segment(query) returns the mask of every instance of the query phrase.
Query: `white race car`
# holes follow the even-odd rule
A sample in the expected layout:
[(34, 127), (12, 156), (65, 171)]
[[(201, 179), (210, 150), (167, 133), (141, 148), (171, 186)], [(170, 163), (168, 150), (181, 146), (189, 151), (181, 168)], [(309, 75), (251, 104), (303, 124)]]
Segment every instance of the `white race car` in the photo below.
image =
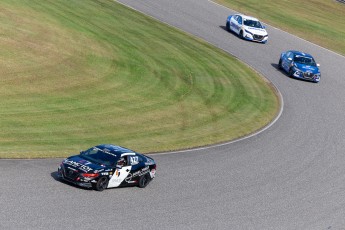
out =
[(226, 26), (227, 30), (231, 31), (237, 34), (239, 37), (247, 40), (265, 43), (268, 41), (268, 34), (266, 30), (264, 25), (256, 18), (249, 16), (241, 14), (234, 14), (236, 15), (231, 15), (227, 17)]

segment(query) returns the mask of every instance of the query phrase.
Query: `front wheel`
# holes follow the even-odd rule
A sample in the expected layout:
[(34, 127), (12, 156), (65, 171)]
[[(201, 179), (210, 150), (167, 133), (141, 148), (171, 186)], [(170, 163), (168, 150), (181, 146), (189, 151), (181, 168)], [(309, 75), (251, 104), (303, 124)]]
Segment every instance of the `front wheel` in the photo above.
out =
[(293, 77), (293, 73), (294, 73), (292, 69), (293, 68), (290, 68), (288, 74), (289, 77)]
[(150, 174), (147, 174), (143, 175), (140, 177), (138, 187), (143, 188), (145, 188), (149, 183), (151, 179), (149, 175)]
[(101, 177), (94, 186), (94, 189), (98, 191), (102, 191), (107, 188), (108, 184), (108, 178), (106, 177)]

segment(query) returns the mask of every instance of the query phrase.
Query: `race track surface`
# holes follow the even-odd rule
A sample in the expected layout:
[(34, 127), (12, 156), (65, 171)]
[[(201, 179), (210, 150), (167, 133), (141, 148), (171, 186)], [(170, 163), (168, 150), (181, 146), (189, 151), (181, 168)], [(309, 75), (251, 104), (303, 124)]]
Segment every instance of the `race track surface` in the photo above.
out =
[[(132, 188), (111, 189), (101, 192), (81, 189), (55, 180), (55, 172), (61, 159), (25, 160), (0, 160), (1, 204), (0, 229), (266, 229), (317, 229), (324, 230), (345, 229), (345, 95), (345, 57), (339, 55), (279, 30), (268, 26), (269, 42), (265, 45), (243, 41), (225, 30), (225, 17), (235, 12), (206, 0), (121, 0), (121, 2), (162, 21), (201, 38), (234, 55), (268, 78), (281, 92), (284, 103), (283, 113), (278, 121), (264, 132), (239, 142), (198, 150), (153, 156), (158, 165), (156, 178), (146, 189)], [(319, 84), (292, 79), (277, 69), (279, 54), (287, 49), (295, 49), (311, 53), (321, 65), (322, 78)]]

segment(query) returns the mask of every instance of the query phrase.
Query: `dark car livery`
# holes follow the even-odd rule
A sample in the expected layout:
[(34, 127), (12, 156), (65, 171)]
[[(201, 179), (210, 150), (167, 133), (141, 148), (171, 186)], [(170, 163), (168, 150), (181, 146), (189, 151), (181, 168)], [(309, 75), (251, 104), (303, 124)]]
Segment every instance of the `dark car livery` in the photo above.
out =
[(313, 57), (309, 54), (303, 52), (290, 50), (285, 52), (281, 53), (278, 65), (278, 67), (288, 73), (289, 76), (292, 77), (301, 79), (314, 82), (319, 82), (321, 78), (321, 74), (319, 68), (320, 65), (316, 63)]
[(62, 162), (58, 168), (58, 176), (62, 179), (82, 187), (90, 188), (94, 188), (95, 190), (102, 191), (107, 188), (122, 187), (122, 186), (135, 185), (142, 188), (146, 187), (151, 180), (155, 177), (156, 169), (156, 164), (153, 159), (143, 154), (137, 153), (129, 149), (114, 145), (107, 144), (103, 144), (91, 148), (85, 151), (81, 151), (79, 155), (71, 156), (62, 161)]

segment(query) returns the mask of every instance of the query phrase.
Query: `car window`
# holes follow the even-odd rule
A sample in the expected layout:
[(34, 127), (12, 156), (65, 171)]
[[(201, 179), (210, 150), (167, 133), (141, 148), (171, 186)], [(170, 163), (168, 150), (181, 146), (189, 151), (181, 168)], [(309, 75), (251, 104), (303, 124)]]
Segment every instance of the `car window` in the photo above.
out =
[(293, 53), (291, 52), (289, 52), (287, 57), (293, 59)]
[(94, 147), (82, 152), (81, 152), (80, 156), (83, 158), (93, 162), (99, 164), (110, 166), (114, 164), (117, 160), (117, 159), (116, 155), (98, 148), (96, 147)]
[(262, 28), (262, 26), (260, 22), (258, 21), (246, 19), (244, 19), (244, 25), (249, 26), (247, 27)]
[(239, 15), (237, 20), (239, 24), (242, 24), (242, 17), (240, 16)]
[(309, 65), (316, 66), (316, 64), (314, 60), (312, 59), (314, 58), (302, 56), (300, 55), (296, 55), (294, 59), (295, 62), (298, 63)]

